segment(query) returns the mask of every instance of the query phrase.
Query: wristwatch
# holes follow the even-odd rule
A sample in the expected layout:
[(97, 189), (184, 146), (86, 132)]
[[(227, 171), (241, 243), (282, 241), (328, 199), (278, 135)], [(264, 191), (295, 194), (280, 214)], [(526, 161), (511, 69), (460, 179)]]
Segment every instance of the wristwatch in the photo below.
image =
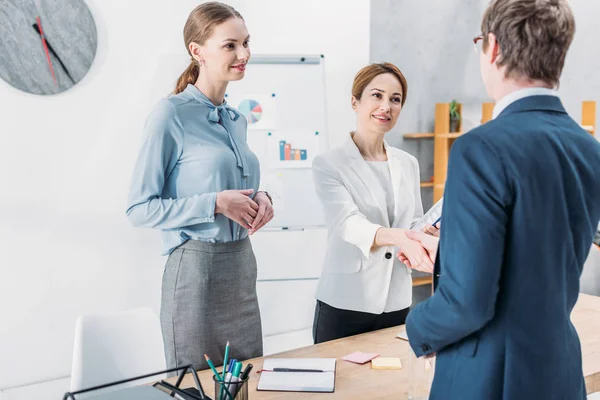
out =
[(273, 201), (271, 196), (270, 195), (267, 191), (259, 191), (257, 194), (262, 192), (263, 193), (265, 194), (271, 203), (271, 205), (273, 205)]

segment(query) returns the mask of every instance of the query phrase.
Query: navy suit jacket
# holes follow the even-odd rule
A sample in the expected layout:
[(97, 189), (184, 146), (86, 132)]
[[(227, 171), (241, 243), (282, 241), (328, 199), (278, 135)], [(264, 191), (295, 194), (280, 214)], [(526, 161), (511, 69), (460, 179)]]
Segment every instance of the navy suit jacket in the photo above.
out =
[(586, 399), (579, 339), (569, 317), (578, 297), (580, 275), (600, 217), (600, 143), (568, 116), (557, 96), (530, 96), (511, 103), (497, 118), (458, 138), (451, 149), (443, 208), (439, 249), (434, 272), (438, 277), (433, 297), (415, 306), (408, 316), (406, 326), (411, 346), (418, 356), (437, 352), (435, 375), (430, 399), (487, 400)]

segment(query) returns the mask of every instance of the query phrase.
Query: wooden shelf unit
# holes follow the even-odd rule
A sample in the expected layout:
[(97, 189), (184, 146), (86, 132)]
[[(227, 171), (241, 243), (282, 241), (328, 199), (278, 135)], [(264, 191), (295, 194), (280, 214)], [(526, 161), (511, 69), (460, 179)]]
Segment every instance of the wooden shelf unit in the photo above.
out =
[(596, 101), (582, 101), (582, 113), (581, 124), (583, 128), (591, 134), (595, 136), (596, 130)]
[[(444, 187), (447, 175), (447, 169), (450, 149), (455, 139), (462, 135), (462, 117), (457, 126), (458, 132), (450, 133), (450, 119), (449, 117), (450, 103), (437, 103), (435, 107), (434, 140), (434, 169), (433, 202), (437, 202), (443, 195)], [(462, 116), (462, 104), (458, 103), (457, 108), (458, 113)]]
[(481, 124), (483, 124), (491, 120), (493, 115), (493, 111), (495, 104), (494, 102), (486, 102), (482, 103), (482, 115)]
[[(450, 149), (455, 139), (462, 135), (462, 118), (459, 123), (457, 132), (450, 133), (449, 107), (450, 103), (437, 103), (435, 111), (434, 133), (409, 133), (402, 136), (406, 139), (434, 139), (434, 178), (433, 182), (422, 182), (420, 187), (424, 188), (433, 187), (433, 201), (436, 202), (442, 198), (447, 174), (448, 159), (450, 153)], [(596, 129), (596, 101), (582, 101), (582, 111), (581, 126), (592, 135), (595, 135)], [(492, 119), (495, 102), (484, 102), (482, 105), (481, 123), (484, 124)], [(458, 103), (458, 112), (462, 115), (462, 105)]]

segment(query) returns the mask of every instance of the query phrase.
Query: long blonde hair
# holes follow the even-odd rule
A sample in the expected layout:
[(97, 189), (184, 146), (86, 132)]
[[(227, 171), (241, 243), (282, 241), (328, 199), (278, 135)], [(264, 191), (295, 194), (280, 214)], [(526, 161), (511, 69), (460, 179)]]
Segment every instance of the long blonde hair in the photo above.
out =
[(180, 93), (186, 88), (188, 84), (194, 84), (197, 80), (199, 76), (199, 67), (198, 63), (192, 56), (189, 50), (190, 43), (194, 42), (201, 45), (213, 34), (215, 27), (231, 18), (243, 18), (239, 12), (229, 5), (218, 2), (207, 2), (196, 7), (190, 14), (185, 24), (183, 33), (185, 45), (191, 60), (189, 65), (179, 78), (175, 87), (174, 94)]

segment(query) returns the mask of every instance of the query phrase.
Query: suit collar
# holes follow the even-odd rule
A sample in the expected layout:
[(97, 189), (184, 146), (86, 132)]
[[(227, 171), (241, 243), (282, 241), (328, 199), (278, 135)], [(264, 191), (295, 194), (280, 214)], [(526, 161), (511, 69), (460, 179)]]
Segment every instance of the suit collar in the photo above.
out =
[(500, 113), (498, 117), (509, 115), (514, 113), (532, 111), (546, 111), (562, 113), (567, 113), (561, 101), (558, 97), (551, 95), (535, 95), (522, 98), (510, 104)]
[(555, 90), (543, 87), (529, 87), (514, 91), (506, 95), (502, 98), (496, 102), (493, 111), (492, 119), (496, 118), (501, 112), (511, 104), (521, 99), (526, 97), (539, 95), (558, 96), (557, 92)]

